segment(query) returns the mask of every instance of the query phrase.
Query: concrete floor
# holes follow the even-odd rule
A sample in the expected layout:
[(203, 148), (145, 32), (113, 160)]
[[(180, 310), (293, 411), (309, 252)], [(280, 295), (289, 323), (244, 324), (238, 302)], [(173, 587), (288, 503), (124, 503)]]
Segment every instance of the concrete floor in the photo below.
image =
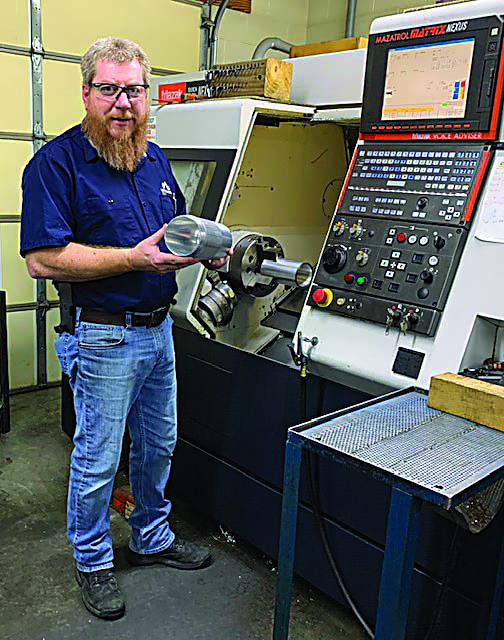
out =
[[(123, 639), (148, 640), (266, 640), (271, 639), (275, 582), (275, 565), (270, 559), (221, 528), (218, 523), (193, 512), (187, 505), (175, 503), (171, 523), (177, 534), (210, 545), (215, 560), (209, 568), (196, 572), (185, 572), (163, 567), (134, 568), (127, 564), (124, 554), (128, 539), (129, 527), (124, 517), (113, 511), (111, 519), (115, 550), (117, 578), (126, 601), (127, 613), (123, 619), (113, 622), (99, 621), (84, 609), (73, 575), (72, 552), (65, 535), (65, 517), (68, 463), (72, 444), (60, 428), (60, 389), (52, 389), (13, 396), (11, 400), (11, 433), (0, 437), (0, 640), (112, 640)], [(290, 640), (364, 640), (367, 636), (349, 613), (301, 580), (294, 581)]]

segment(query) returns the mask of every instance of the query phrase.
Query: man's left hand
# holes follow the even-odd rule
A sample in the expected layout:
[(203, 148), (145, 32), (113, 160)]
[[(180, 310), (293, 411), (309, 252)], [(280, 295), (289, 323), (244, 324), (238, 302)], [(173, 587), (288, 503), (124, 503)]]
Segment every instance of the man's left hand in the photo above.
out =
[(216, 258), (205, 260), (201, 260), (201, 262), (207, 269), (214, 270), (219, 269), (224, 266), (229, 259), (233, 253), (233, 249), (226, 249), (226, 256), (222, 258)]

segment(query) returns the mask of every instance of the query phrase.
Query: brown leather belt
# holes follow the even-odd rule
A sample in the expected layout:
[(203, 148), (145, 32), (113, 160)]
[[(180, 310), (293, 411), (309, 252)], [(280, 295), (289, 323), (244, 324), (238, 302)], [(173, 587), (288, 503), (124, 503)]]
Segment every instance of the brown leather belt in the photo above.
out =
[(99, 324), (126, 326), (126, 313), (130, 315), (131, 319), (130, 324), (135, 327), (158, 327), (165, 319), (168, 312), (168, 308), (164, 308), (158, 309), (149, 313), (132, 312), (110, 312), (103, 310), (97, 310), (82, 308), (80, 315), (80, 321)]

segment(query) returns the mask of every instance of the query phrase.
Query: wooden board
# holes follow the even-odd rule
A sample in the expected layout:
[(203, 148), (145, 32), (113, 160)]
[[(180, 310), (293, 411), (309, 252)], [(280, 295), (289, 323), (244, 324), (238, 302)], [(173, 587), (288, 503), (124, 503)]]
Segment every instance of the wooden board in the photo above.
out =
[(328, 41), (296, 46), (293, 46), (290, 51), (289, 57), (292, 58), (329, 53), (361, 48), (366, 48), (368, 43), (368, 39), (363, 37), (351, 37), (332, 41)]
[(219, 98), (252, 96), (263, 97), (287, 103), (290, 99), (291, 84), (293, 68), (290, 63), (272, 58), (217, 65), (212, 66), (213, 72), (209, 84), (214, 90), (214, 97)]
[[(251, 4), (252, 0), (230, 0), (227, 9), (232, 9), (238, 11), (244, 12), (250, 14), (251, 12)], [(223, 0), (213, 0), (212, 6), (217, 6), (221, 4)], [(203, 4), (207, 4), (206, 0), (197, 0)]]
[(451, 414), (459, 416), (492, 428), (504, 431), (504, 387), (486, 382), (473, 379), (451, 373), (446, 373), (432, 377), (428, 398), (428, 405), (433, 408), (441, 410)]

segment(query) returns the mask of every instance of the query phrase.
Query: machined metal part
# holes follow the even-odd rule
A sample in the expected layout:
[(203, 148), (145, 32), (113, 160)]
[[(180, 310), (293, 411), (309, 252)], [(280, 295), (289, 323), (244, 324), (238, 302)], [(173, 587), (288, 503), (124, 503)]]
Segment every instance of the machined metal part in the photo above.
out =
[(207, 314), (214, 326), (225, 326), (230, 322), (235, 307), (237, 303), (237, 296), (231, 287), (226, 282), (219, 282), (205, 295), (199, 301), (199, 308)]
[(170, 252), (178, 256), (191, 256), (201, 259), (207, 259), (224, 257), (232, 242), (232, 235), (228, 228), (223, 224), (191, 215), (181, 215), (173, 218), (167, 225), (164, 236), (165, 242)]
[(260, 274), (273, 277), (275, 281), (281, 284), (285, 284), (302, 288), (309, 286), (313, 277), (313, 269), (310, 263), (281, 259), (275, 261), (271, 260), (264, 260), (260, 266)]

